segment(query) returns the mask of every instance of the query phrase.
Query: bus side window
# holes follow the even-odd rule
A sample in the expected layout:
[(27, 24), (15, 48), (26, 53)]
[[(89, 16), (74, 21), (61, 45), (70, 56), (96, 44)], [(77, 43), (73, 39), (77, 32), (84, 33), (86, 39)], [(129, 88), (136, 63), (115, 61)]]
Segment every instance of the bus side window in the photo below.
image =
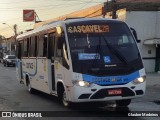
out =
[(29, 55), (29, 38), (27, 38), (27, 58)]
[(38, 51), (37, 56), (39, 57), (43, 57), (43, 49), (42, 49), (43, 47), (43, 43), (44, 41), (42, 36), (39, 36), (38, 39), (38, 49), (37, 47)]
[(20, 41), (18, 44), (18, 49), (17, 47), (18, 51), (18, 57), (20, 60), (23, 56), (23, 41)]
[(31, 37), (30, 42), (30, 50), (29, 54), (30, 52), (29, 56), (31, 57), (35, 57), (35, 48), (36, 44), (35, 39), (34, 37)]
[(38, 37), (36, 35), (35, 38), (35, 46), (34, 57), (37, 57), (37, 41)]
[(43, 40), (44, 38), (43, 47), (43, 57), (47, 57), (47, 45), (48, 35), (45, 34)]
[(62, 38), (60, 37), (58, 37), (57, 44), (57, 57), (62, 57)]
[(31, 53), (32, 53), (31, 49), (32, 50), (31, 44), (32, 45), (31, 41), (32, 41), (30, 36), (29, 41), (29, 57), (33, 56), (32, 55)]
[(28, 51), (27, 46), (27, 42), (28, 44), (27, 39), (25, 39), (24, 42), (24, 50), (23, 57), (28, 57), (28, 52), (27, 49)]
[(48, 59), (54, 60), (55, 44), (55, 33), (53, 32), (54, 33), (49, 33), (48, 36)]

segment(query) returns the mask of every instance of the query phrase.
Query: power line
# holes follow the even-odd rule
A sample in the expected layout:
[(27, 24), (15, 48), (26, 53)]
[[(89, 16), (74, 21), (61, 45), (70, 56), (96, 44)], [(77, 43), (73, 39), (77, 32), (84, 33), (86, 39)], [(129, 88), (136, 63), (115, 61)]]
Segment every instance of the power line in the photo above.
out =
[[(72, 7), (72, 11), (76, 11), (77, 10), (82, 9), (87, 6), (87, 5), (91, 3), (96, 3), (92, 1), (94, 0), (89, 0), (91, 1), (84, 1), (86, 2), (82, 1), (84, 2), (80, 1), (81, 3), (74, 5), (76, 4), (63, 4), (49, 5), (40, 6), (39, 8), (40, 8), (42, 9), (38, 9), (38, 8), (39, 7), (34, 7), (37, 8), (37, 12), (38, 11), (44, 10), (41, 8), (45, 8), (44, 9), (48, 7), (51, 7), (50, 10), (47, 10), (47, 13), (48, 13), (51, 9), (53, 11), (53, 9), (58, 9), (56, 8), (61, 6), (62, 8), (62, 6), (65, 7), (69, 7), (73, 5), (76, 6), (80, 4), (86, 4), (84, 5), (77, 9), (78, 8), (74, 9)], [(20, 19), (23, 17), (18, 17), (16, 18), (7, 20), (4, 22), (18, 19)], [(41, 15), (45, 15), (55, 14), (52, 12), (51, 14), (51, 12), (48, 14), (47, 14), (46, 13), (46, 12), (42, 12), (40, 13), (45, 13), (45, 14), (41, 14)], [(30, 24), (31, 25), (19, 26), (18, 27), (18, 28), (22, 28), (27, 27), (32, 25)], [(5, 29), (1, 30), (0, 31), (2, 31), (7, 30)], [(15, 8), (9, 8), (13, 10)], [(71, 11), (69, 8), (67, 11)], [(102, 3), (100, 2), (95, 2), (98, 3)], [(62, 0), (61, 0), (59, 1), (64, 1)], [(57, 11), (54, 12), (57, 13)], [(23, 2), (25, 2), (24, 0)]]
[[(51, 11), (49, 10), (57, 9), (58, 6), (61, 6), (61, 4), (57, 4), (59, 5), (56, 5), (56, 7), (49, 8), (51, 9), (46, 11), (46, 12)], [(5, 22), (8, 21), (10, 21), (22, 18), (23, 17), (17, 17), (17, 18), (5, 20)], [(70, 6), (75, 4), (64, 4), (62, 5), (66, 5), (62, 7), (70, 7)], [(40, 11), (45, 9), (36, 9), (36, 11)], [(47, 14), (41, 14), (44, 15), (49, 15)], [(48, 14), (52, 14), (54, 13), (50, 13)], [(79, 6), (77, 5), (79, 4), (75, 5), (76, 6)], [(21, 9), (20, 11), (22, 11)], [(88, 2), (87, 3), (88, 5)], [(81, 6), (81, 8), (82, 8), (82, 7)], [(52, 9), (52, 8), (53, 8), (54, 9)], [(12, 9), (12, 11), (13, 11), (13, 10)], [(56, 10), (56, 12), (57, 12), (57, 11)], [(42, 12), (41, 11), (41, 13), (42, 13)], [(44, 13), (44, 12), (43, 11), (43, 13)]]
[[(66, 5), (64, 6), (69, 5), (74, 5), (75, 3), (71, 4), (60, 4), (48, 5), (33, 7), (35, 6), (30, 6), (28, 7), (32, 9), (36, 9), (39, 8), (37, 9), (42, 8), (54, 7), (57, 6), (55, 7), (60, 6)], [(8, 10), (6, 11), (12, 10), (13, 12), (13, 10), (17, 11), (25, 8), (21, 6), (22, 7), (10, 7), (2, 8), (1, 6), (0, 10), (6, 10), (4, 11)], [(80, 4), (81, 4), (88, 3), (86, 4), (91, 3), (89, 2), (94, 1), (92, 0), (87, 2), (79, 3)], [(100, 2), (92, 2), (93, 3), (102, 3)]]
[[(52, 5), (48, 5), (38, 6), (37, 7), (33, 6), (29, 6), (29, 8), (45, 8), (57, 6), (70, 5), (74, 5), (72, 4), (56, 4)], [(16, 8), (18, 7), (10, 7), (4, 8), (0, 8), (0, 9), (4, 10), (2, 9), (23, 9), (25, 8), (21, 6), (21, 7)], [(79, 4), (83, 4), (85, 3), (81, 3)]]
[(26, 0), (23, 1), (19, 2), (12, 2), (4, 3), (0, 3), (1, 4), (8, 4), (6, 5), (11, 4), (16, 4), (22, 3), (26, 2), (24, 3), (29, 2), (36, 1), (34, 0), (30, 1)]

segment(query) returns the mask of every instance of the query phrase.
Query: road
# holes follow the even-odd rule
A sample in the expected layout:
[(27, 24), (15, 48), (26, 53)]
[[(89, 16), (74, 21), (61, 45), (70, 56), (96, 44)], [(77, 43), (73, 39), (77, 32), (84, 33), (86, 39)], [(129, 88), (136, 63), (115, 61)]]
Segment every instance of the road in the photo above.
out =
[[(132, 100), (132, 102), (129, 106), (128, 108), (115, 108), (113, 103), (108, 104), (106, 107), (100, 108), (93, 108), (92, 105), (88, 104), (81, 104), (79, 105), (75, 108), (71, 109), (63, 107), (56, 97), (45, 94), (37, 91), (36, 94), (29, 94), (25, 85), (19, 83), (16, 79), (16, 72), (15, 67), (4, 67), (0, 62), (0, 111), (52, 111), (52, 114), (56, 114), (55, 117), (57, 114), (57, 117), (51, 118), (46, 118), (44, 119), (63, 119), (68, 120), (73, 119), (82, 120), (100, 120), (106, 120), (106, 117), (108, 115), (107, 119), (113, 119), (118, 118), (119, 120), (124, 119), (129, 119), (120, 115), (119, 111), (137, 112), (138, 111), (147, 111), (151, 112), (156, 111), (160, 111), (160, 82), (157, 80), (160, 80), (160, 75), (154, 74), (149, 74), (147, 78), (147, 86), (146, 93), (144, 97)], [(151, 117), (135, 117), (138, 119), (144, 120), (151, 119)], [(31, 120), (35, 118), (13, 118), (16, 120), (23, 119), (23, 120), (27, 119)], [(152, 117), (152, 119), (159, 119), (159, 117)], [(121, 117), (113, 117), (114, 115), (116, 116), (116, 114)], [(66, 114), (70, 115), (68, 116), (70, 117), (65, 117)], [(43, 120), (44, 118), (38, 118), (38, 119)], [(100, 112), (101, 110), (101, 114), (97, 114)], [(112, 111), (117, 111), (115, 112)], [(100, 115), (101, 117), (98, 116)], [(2, 119), (1, 117), (0, 120)]]

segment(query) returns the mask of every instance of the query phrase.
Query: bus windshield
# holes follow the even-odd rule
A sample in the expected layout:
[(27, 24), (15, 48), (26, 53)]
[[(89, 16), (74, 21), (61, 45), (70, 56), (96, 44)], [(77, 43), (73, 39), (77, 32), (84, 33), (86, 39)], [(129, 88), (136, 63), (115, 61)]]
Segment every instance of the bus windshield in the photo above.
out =
[(111, 75), (127, 74), (140, 69), (143, 67), (139, 52), (137, 46), (133, 37), (129, 29), (126, 24), (121, 22), (119, 23), (103, 23), (103, 22), (99, 24), (90, 25), (92, 24), (86, 24), (86, 23), (81, 25), (77, 24), (67, 26), (68, 34), (68, 38), (70, 49), (72, 61), (73, 68), (73, 72), (102, 76)]

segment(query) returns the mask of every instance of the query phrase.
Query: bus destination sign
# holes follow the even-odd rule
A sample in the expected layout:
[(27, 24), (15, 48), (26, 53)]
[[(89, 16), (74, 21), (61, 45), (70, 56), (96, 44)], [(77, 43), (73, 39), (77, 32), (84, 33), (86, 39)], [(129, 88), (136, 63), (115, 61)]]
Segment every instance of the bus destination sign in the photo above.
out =
[(70, 33), (100, 33), (109, 32), (109, 26), (107, 25), (78, 25), (76, 26), (69, 26), (67, 30), (69, 34)]

